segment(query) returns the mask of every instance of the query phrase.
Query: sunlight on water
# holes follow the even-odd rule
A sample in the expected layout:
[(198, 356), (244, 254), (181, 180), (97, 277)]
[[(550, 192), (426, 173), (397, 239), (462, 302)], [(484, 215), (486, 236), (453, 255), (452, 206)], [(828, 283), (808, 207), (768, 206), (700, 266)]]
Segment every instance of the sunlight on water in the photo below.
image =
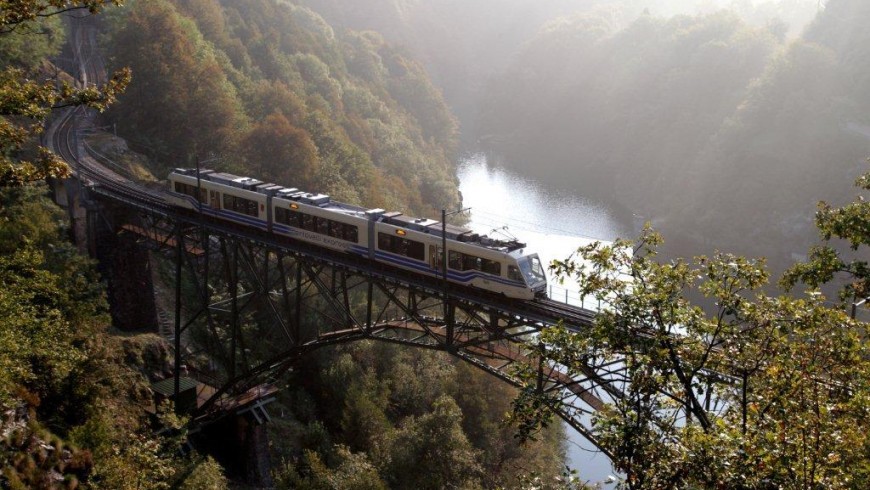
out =
[[(610, 241), (619, 236), (630, 236), (628, 227), (619, 223), (605, 207), (589, 201), (578, 195), (546, 188), (535, 180), (489, 164), (485, 155), (478, 153), (461, 160), (458, 172), (464, 207), (471, 208), (468, 226), (477, 232), (496, 237), (515, 237), (527, 244), (527, 250), (538, 254), (544, 263), (569, 257), (577, 248), (597, 240)], [(603, 482), (613, 471), (608, 459), (572, 429), (568, 428), (567, 464), (578, 471), (582, 479), (592, 482)], [(547, 277), (552, 289), (548, 292), (553, 299), (577, 305), (580, 301), (577, 284), (558, 285), (553, 277)], [(584, 306), (593, 309), (597, 306), (588, 299)]]
[[(519, 175), (509, 170), (490, 165), (484, 153), (475, 153), (461, 161), (458, 172), (464, 207), (471, 208), (468, 226), (478, 233), (483, 233), (493, 237), (516, 238), (527, 244), (527, 250), (538, 254), (545, 265), (554, 260), (565, 260), (580, 247), (595, 241), (611, 241), (618, 236), (627, 236), (625, 229), (603, 206), (586, 200), (580, 196), (546, 188), (533, 179)], [(548, 272), (549, 294), (552, 299), (579, 305), (580, 299), (577, 286), (569, 283), (561, 284)], [(584, 306), (594, 309), (597, 305), (588, 300)]]

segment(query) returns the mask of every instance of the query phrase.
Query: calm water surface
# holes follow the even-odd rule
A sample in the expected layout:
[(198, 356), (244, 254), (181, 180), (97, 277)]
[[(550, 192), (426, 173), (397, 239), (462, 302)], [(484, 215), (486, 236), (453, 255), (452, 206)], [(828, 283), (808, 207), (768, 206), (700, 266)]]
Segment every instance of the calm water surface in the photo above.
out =
[[(599, 203), (589, 201), (579, 194), (546, 187), (534, 179), (490, 163), (484, 153), (476, 153), (467, 156), (460, 161), (458, 172), (464, 207), (471, 208), (469, 227), (475, 231), (495, 237), (515, 237), (526, 243), (528, 250), (538, 253), (544, 263), (557, 259), (565, 259), (579, 247), (596, 240), (612, 241), (615, 237), (632, 237), (631, 224), (619, 222), (615, 215)], [(572, 429), (566, 428), (569, 438), (567, 465), (577, 470), (583, 479), (593, 482), (603, 482), (613, 471), (606, 457), (594, 451), (594, 447)], [(551, 297), (576, 304), (580, 302), (576, 286), (554, 284), (550, 292)], [(549, 277), (550, 285), (555, 283), (554, 278)]]
[[(545, 265), (554, 260), (567, 258), (579, 247), (595, 241), (611, 241), (615, 238), (631, 236), (630, 227), (619, 222), (613, 213), (599, 203), (589, 201), (577, 193), (550, 188), (531, 178), (490, 163), (484, 153), (475, 153), (461, 159), (458, 172), (464, 207), (470, 208), (468, 226), (475, 231), (494, 237), (515, 237), (527, 244), (527, 249), (538, 254)], [(552, 286), (551, 297), (565, 301), (566, 288), (570, 303), (576, 303), (580, 300), (574, 292), (577, 288), (569, 284), (559, 285), (552, 276), (547, 278)]]

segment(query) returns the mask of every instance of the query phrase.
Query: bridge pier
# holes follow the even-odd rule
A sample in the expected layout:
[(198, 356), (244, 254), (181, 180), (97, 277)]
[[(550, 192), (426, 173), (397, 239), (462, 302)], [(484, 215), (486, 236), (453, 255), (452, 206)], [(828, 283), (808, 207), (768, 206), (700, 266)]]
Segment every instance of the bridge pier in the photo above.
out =
[(204, 428), (190, 437), (195, 446), (204, 450), (218, 461), (227, 471), (229, 476), (242, 479), (251, 486), (269, 488), (274, 486), (271, 474), (271, 464), (268, 435), (264, 408), (259, 407), (260, 413), (249, 411), (227, 417)]
[(157, 314), (152, 279), (151, 262), (148, 250), (132, 240), (118, 235), (118, 230), (114, 223), (125, 223), (131, 220), (130, 212), (123, 206), (94, 199), (76, 178), (52, 179), (50, 183), (55, 203), (67, 210), (70, 222), (70, 235), (79, 251), (87, 254), (98, 261), (98, 270), (108, 284), (108, 296), (113, 325), (123, 330), (157, 330)]
[(122, 330), (137, 330), (158, 331), (158, 320), (152, 273), (152, 264), (148, 250), (126, 235), (120, 233), (114, 223), (124, 223), (129, 221), (125, 208), (100, 203), (88, 211), (88, 236), (92, 246), (90, 255), (98, 260), (98, 269), (108, 285), (108, 296), (113, 325)]
[(67, 210), (70, 225), (69, 230), (70, 238), (82, 254), (88, 252), (87, 243), (87, 211), (81, 199), (80, 185), (78, 180), (73, 178), (65, 179), (49, 179), (48, 183), (51, 189), (54, 203)]

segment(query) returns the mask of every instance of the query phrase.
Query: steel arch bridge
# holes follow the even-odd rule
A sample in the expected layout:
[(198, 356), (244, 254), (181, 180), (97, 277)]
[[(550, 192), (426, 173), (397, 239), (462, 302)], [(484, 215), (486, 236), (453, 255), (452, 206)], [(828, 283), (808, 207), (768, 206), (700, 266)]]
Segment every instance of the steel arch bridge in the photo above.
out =
[[(590, 428), (591, 414), (620, 397), (627, 382), (620, 359), (598, 359), (590, 355), (579, 373), (548, 359), (536, 333), (559, 323), (576, 332), (582, 332), (593, 323), (595, 312), (549, 300), (522, 301), (455, 286), (447, 287), (441, 281), (289, 239), (204, 217), (198, 213), (169, 206), (162, 188), (141, 184), (117, 172), (115, 163), (92, 149), (80, 135), (95, 128), (96, 113), (77, 107), (58, 115), (46, 133), (47, 144), (70, 164), (74, 172), (74, 183), (67, 182), (58, 192), (67, 194), (66, 201), (85, 203), (88, 227), (102, 226), (115, 235), (150, 248), (172, 261), (175, 296), (173, 339), (175, 359), (174, 393), (178, 398), (182, 365), (188, 360), (208, 358), (213, 369), (196, 374), (212, 387), (195, 410), (193, 423), (206, 424), (230, 410), (250, 409), (251, 404), (274, 392), (273, 383), (301, 357), (321, 347), (346, 342), (369, 339), (447, 352), (517, 387), (544, 394), (551, 410), (601, 450)], [(89, 19), (72, 20), (70, 68), (83, 84), (105, 80), (105, 72), (94, 46), (96, 27)], [(535, 373), (531, 385), (519, 372)]]

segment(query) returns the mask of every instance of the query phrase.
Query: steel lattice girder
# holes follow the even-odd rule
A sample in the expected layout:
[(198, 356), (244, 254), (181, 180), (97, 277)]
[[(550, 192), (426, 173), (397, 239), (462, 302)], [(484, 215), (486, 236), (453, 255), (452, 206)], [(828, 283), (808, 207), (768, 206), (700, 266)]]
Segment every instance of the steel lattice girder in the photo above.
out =
[[(620, 395), (624, 379), (619, 360), (591, 360), (583, 371), (570, 377), (564, 367), (543, 358), (535, 336), (542, 328), (555, 323), (502, 306), (498, 301), (484, 302), (451, 296), (445, 301), (443, 288), (410, 283), (382, 272), (330, 261), (225, 229), (193, 224), (171, 216), (143, 213), (135, 227), (128, 225), (123, 229), (184, 266), (181, 276), (174, 279), (186, 293), (180, 306), (186, 321), (178, 323), (182, 352), (193, 357), (205, 355), (220, 365), (212, 373), (204, 373), (218, 389), (198, 410), (202, 419), (227, 396), (237, 396), (280, 377), (297, 359), (323, 346), (364, 339), (372, 339), (425, 348), (446, 351), (503, 380), (521, 388), (526, 385), (516, 374), (523, 369), (535, 369), (539, 380), (537, 389), (551, 397), (551, 409), (597, 446), (589, 428), (589, 415)], [(186, 334), (194, 326), (196, 335)]]

